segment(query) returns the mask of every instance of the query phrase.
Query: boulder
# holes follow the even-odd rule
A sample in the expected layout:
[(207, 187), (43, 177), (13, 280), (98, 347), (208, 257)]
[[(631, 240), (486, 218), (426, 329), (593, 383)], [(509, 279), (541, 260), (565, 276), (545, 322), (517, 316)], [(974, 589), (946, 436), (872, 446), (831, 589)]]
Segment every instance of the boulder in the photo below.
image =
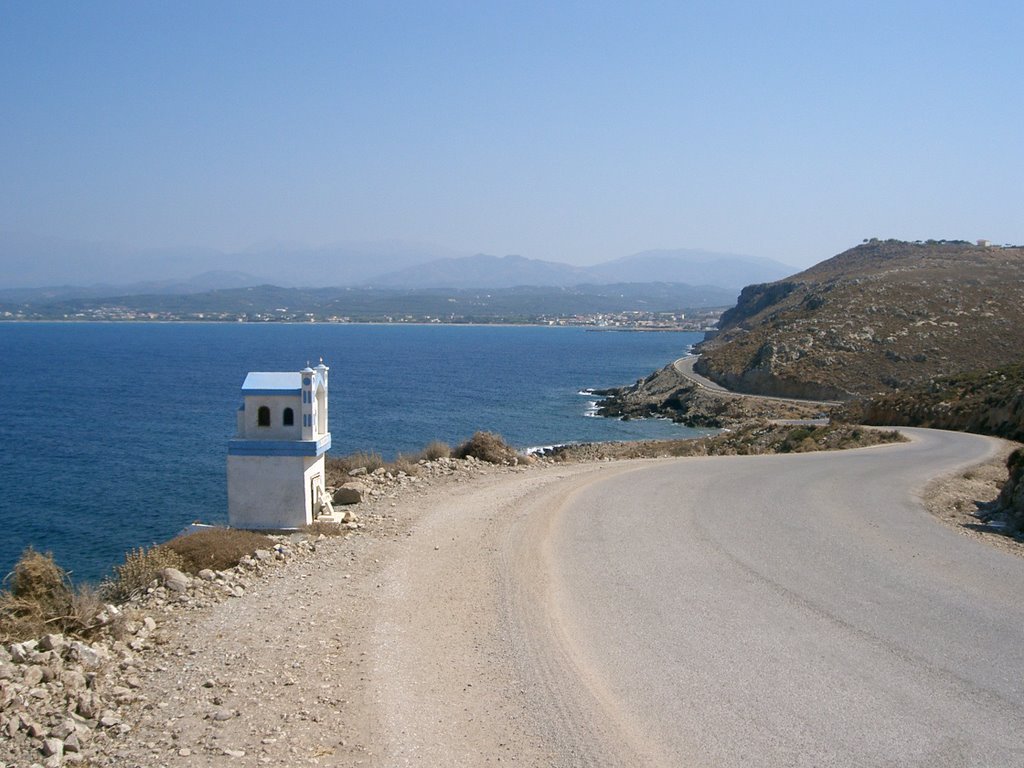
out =
[(187, 591), (189, 583), (189, 577), (179, 570), (172, 567), (166, 567), (159, 572), (164, 585), (168, 589), (174, 592), (181, 593)]
[(335, 491), (332, 498), (332, 503), (336, 505), (345, 505), (361, 503), (366, 492), (366, 487), (360, 484), (353, 483), (342, 486)]

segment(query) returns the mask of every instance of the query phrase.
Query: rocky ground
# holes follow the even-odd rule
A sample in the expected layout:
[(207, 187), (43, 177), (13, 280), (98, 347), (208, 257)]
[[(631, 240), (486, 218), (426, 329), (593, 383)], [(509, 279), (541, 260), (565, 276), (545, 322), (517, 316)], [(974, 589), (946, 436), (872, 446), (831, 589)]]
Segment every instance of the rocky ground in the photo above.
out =
[[(372, 608), (380, 601), (389, 565), (406, 546), (423, 511), (454, 498), (467, 498), (474, 504), (510, 496), (508, 488), (544, 484), (545, 478), (569, 471), (564, 463), (542, 459), (518, 465), (493, 465), (473, 460), (442, 459), (421, 463), (414, 474), (378, 471), (359, 478), (363, 499), (341, 536), (326, 537), (313, 531), (275, 537), (273, 547), (246, 558), (235, 568), (192, 577), (169, 570), (139, 598), (104, 612), (110, 630), (100, 639), (89, 644), (57, 635), (0, 648), (0, 764), (3, 768), (70, 765), (146, 767), (243, 765), (248, 766), (381, 765), (379, 722), (373, 716)], [(1005, 468), (1005, 456), (988, 466), (964, 473), (928, 491), (938, 515), (963, 530), (966, 522), (941, 509), (969, 512), (974, 501), (987, 501)], [(1005, 537), (970, 529), (971, 535), (985, 536), (1009, 547)], [(601, 465), (579, 465), (586, 473)]]
[(641, 418), (659, 416), (693, 427), (730, 427), (755, 420), (786, 419), (815, 419), (825, 416), (826, 412), (821, 405), (719, 392), (700, 387), (677, 371), (673, 363), (632, 385), (626, 387), (604, 390), (594, 393), (605, 397), (598, 404), (598, 415), (609, 417)]

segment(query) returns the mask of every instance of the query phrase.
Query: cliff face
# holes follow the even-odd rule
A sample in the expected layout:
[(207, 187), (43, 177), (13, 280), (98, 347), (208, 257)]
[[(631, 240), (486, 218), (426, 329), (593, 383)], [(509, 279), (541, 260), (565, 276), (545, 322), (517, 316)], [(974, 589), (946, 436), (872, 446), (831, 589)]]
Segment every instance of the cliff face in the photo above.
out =
[(872, 241), (849, 250), (785, 280), (744, 288), (735, 307), (723, 315), (717, 336), (701, 344), (697, 371), (734, 390), (761, 394), (822, 399), (848, 399), (858, 395), (894, 391), (940, 376), (1012, 363), (1024, 356), (1024, 248), (979, 247), (962, 242), (907, 243), (895, 241)]

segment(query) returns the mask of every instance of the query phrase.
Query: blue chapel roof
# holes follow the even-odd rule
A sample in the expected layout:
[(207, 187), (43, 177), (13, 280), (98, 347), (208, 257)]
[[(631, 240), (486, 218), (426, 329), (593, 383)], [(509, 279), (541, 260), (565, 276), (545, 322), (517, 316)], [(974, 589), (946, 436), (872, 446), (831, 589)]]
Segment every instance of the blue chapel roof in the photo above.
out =
[(243, 394), (299, 394), (301, 390), (301, 374), (297, 372), (249, 372), (244, 381), (242, 387)]

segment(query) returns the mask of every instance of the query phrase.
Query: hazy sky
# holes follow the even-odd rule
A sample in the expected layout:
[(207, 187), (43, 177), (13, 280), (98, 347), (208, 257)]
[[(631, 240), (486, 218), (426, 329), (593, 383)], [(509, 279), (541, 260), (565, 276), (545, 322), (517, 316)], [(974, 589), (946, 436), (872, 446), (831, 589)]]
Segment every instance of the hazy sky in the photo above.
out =
[(232, 250), (270, 239), (316, 245), (345, 240), (403, 239), (459, 250), (591, 263), (650, 248), (700, 248), (768, 256), (803, 267), (871, 237), (1024, 240), (1024, 2), (1003, 2), (624, 2), (391, 3), (383, 2), (55, 2), (0, 0), (0, 231), (118, 242), (140, 247), (198, 245)]

